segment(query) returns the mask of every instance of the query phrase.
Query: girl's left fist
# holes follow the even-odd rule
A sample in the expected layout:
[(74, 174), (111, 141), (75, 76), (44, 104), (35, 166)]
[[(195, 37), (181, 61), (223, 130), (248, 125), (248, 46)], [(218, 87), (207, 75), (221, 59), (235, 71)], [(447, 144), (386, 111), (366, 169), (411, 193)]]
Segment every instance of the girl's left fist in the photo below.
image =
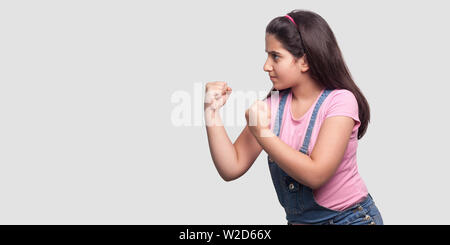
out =
[(268, 107), (267, 102), (257, 100), (246, 110), (245, 114), (246, 120), (250, 130), (255, 137), (268, 137), (272, 136), (270, 128), (271, 114), (270, 108)]

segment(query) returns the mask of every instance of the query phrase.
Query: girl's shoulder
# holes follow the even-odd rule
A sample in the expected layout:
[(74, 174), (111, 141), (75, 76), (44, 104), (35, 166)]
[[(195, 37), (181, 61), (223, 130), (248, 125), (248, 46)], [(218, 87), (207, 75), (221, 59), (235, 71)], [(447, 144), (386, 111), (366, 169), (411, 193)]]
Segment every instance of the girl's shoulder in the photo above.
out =
[(345, 89), (344, 89), (333, 89), (330, 93), (330, 95), (335, 96), (350, 96), (354, 94), (349, 90)]
[(321, 115), (323, 120), (328, 117), (335, 116), (347, 116), (351, 117), (358, 122), (354, 129), (356, 129), (360, 122), (359, 117), (358, 102), (356, 98), (352, 92), (346, 89), (335, 89), (330, 93), (328, 98), (324, 101)]
[(333, 89), (328, 96), (327, 101), (332, 104), (335, 103), (357, 103), (356, 97), (355, 96), (350, 90), (344, 89)]

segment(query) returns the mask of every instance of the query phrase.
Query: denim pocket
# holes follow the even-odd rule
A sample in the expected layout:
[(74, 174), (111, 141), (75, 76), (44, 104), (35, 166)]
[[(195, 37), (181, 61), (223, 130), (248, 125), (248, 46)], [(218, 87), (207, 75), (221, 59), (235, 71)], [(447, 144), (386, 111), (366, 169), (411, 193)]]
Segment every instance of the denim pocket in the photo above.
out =
[(375, 204), (376, 203), (374, 203), (370, 205), (369, 210), (369, 214), (372, 218), (375, 224), (378, 225), (383, 225), (384, 223), (381, 214)]
[(358, 206), (352, 209), (345, 211), (331, 222), (331, 224), (342, 225), (372, 225), (376, 224), (374, 219), (370, 214), (369, 209), (360, 205), (358, 205)]

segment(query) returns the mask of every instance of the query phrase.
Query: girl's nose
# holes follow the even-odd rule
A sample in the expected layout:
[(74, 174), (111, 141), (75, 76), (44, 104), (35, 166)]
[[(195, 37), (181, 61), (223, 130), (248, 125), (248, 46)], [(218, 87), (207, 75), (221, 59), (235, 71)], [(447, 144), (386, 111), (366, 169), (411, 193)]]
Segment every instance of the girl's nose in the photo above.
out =
[(267, 63), (269, 62), (266, 61), (263, 67), (263, 70), (267, 72), (273, 71), (272, 70), (272, 66)]

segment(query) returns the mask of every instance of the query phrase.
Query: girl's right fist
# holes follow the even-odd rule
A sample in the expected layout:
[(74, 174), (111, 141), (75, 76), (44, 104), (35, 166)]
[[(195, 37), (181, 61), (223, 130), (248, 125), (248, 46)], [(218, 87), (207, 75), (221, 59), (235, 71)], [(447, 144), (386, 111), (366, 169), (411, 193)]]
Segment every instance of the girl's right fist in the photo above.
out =
[(205, 87), (205, 94), (204, 109), (211, 109), (215, 111), (216, 110), (220, 109), (226, 102), (230, 95), (232, 91), (232, 90), (229, 86), (228, 87), (226, 82), (217, 81), (215, 82), (208, 82)]

